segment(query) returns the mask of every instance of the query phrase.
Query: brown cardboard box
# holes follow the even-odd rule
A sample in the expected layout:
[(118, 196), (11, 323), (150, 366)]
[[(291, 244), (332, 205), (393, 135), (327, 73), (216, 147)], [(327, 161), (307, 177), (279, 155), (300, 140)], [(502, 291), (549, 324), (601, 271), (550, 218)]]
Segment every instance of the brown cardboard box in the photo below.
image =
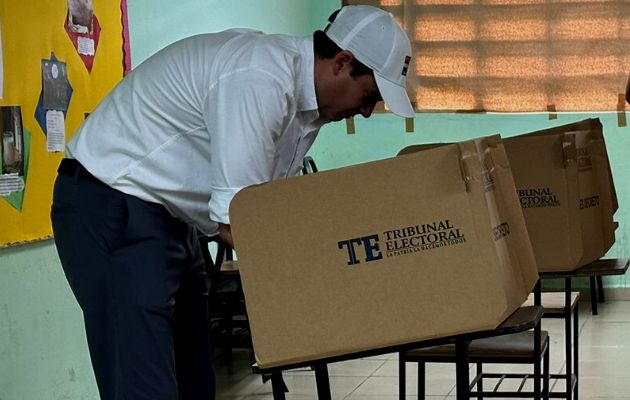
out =
[(505, 147), (512, 166), (514, 178), (533, 247), (535, 252), (539, 271), (570, 271), (602, 257), (614, 243), (614, 229), (613, 214), (617, 207), (616, 195), (604, 142), (601, 125), (596, 118), (504, 139)]
[(617, 211), (618, 207), (617, 197), (608, 156), (606, 150), (605, 139), (603, 133), (603, 128), (599, 118), (591, 118), (577, 122), (543, 130), (532, 132), (524, 135), (537, 136), (560, 134), (568, 132), (587, 131), (591, 133), (592, 140), (599, 142), (601, 147), (603, 147), (604, 157), (607, 171), (610, 190), (610, 195), (612, 203), (612, 210), (613, 214)]
[(609, 168), (607, 155), (601, 131), (583, 130), (568, 133), (575, 136), (577, 153), (580, 219), (582, 224), (582, 240), (584, 247), (584, 252), (578, 266), (584, 265), (600, 258), (605, 255), (615, 241), (615, 231), (616, 227), (613, 216), (616, 205), (616, 196), (613, 200), (614, 187)]
[(499, 136), (449, 145), (401, 157), (254, 186), (239, 192), (231, 204), (230, 216), (257, 361), (263, 369), (469, 332), (494, 328), (523, 303), (537, 279), (535, 262), (505, 151)]
[(510, 162), (520, 202), (536, 257), (539, 271), (562, 271), (576, 268), (583, 256), (582, 227), (580, 219), (577, 158), (575, 137), (565, 134), (558, 135), (530, 136), (521, 136), (505, 139), (504, 143)]

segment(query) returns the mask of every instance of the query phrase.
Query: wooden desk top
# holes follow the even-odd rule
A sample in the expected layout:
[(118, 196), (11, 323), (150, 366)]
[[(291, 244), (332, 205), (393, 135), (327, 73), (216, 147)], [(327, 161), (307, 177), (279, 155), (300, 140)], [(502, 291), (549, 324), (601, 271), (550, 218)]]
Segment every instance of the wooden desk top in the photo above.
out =
[(304, 361), (297, 363), (288, 365), (272, 367), (267, 369), (261, 368), (255, 363), (252, 367), (254, 373), (265, 373), (305, 367), (321, 363), (325, 364), (395, 352), (408, 350), (413, 348), (424, 347), (446, 344), (458, 340), (471, 341), (477, 339), (503, 335), (525, 331), (534, 328), (540, 320), (544, 312), (542, 306), (528, 306), (519, 308), (494, 330), (482, 331), (468, 333), (433, 339), (402, 345), (391, 346), (384, 348), (371, 350), (308, 361)]
[[(565, 302), (565, 292), (543, 292), (541, 295), (541, 305), (543, 306), (545, 314), (561, 314), (564, 312)], [(571, 292), (571, 311), (575, 308), (580, 297), (580, 292)], [(534, 305), (534, 295), (533, 292), (523, 304), (522, 307)]]
[(531, 305), (532, 306), (523, 306), (518, 309), (493, 331), (490, 331), (478, 333), (472, 333), (471, 336), (482, 335), (486, 337), (496, 336), (519, 332), (534, 328), (543, 315), (543, 307)]
[(617, 259), (600, 259), (572, 271), (552, 272), (540, 272), (539, 276), (544, 279), (553, 278), (584, 277), (610, 275), (621, 275), (625, 274), (630, 264), (630, 260), (626, 258), (619, 258)]

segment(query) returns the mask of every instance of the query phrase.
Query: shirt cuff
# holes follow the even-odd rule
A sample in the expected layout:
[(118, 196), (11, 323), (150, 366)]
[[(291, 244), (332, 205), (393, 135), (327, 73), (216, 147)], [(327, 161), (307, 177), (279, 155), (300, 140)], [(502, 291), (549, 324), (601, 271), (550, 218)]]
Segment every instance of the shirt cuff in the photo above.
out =
[(209, 216), (210, 220), (220, 223), (229, 224), (229, 206), (233, 198), (241, 188), (212, 188), (212, 193), (210, 201), (208, 202), (209, 210)]

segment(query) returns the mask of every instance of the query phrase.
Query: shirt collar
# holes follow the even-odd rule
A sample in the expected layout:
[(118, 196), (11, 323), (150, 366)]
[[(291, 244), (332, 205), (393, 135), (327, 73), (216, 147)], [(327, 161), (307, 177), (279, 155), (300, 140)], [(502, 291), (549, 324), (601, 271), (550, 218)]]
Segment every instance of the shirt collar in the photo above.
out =
[(315, 92), (314, 73), (314, 60), (313, 37), (312, 35), (301, 38), (298, 42), (299, 50), (302, 55), (302, 61), (300, 65), (298, 85), (299, 85), (297, 103), (297, 111), (318, 111), (318, 106)]

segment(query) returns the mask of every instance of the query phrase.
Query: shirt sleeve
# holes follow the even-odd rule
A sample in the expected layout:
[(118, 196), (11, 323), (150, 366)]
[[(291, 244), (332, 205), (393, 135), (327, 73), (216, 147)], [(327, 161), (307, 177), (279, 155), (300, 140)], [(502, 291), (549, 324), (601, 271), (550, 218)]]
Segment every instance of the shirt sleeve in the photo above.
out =
[(276, 143), (282, 130), (283, 122), (288, 113), (288, 98), (286, 92), (279, 80), (264, 72), (255, 70), (242, 70), (223, 77), (211, 88), (205, 102), (204, 117), (210, 137), (210, 154), (211, 160), (209, 214), (210, 219), (216, 222), (229, 224), (229, 204), (236, 193), (244, 187), (265, 182), (271, 180), (276, 152)]

